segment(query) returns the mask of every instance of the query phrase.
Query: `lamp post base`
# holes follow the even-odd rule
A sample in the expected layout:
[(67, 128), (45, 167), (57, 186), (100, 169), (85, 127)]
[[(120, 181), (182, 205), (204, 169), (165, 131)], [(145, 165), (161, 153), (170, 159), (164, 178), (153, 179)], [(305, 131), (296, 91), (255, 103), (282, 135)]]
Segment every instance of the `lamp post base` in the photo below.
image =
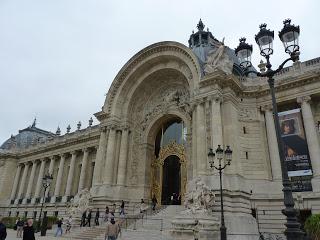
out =
[(226, 231), (227, 230), (225, 226), (221, 226), (220, 229), (220, 240), (227, 240), (227, 236)]

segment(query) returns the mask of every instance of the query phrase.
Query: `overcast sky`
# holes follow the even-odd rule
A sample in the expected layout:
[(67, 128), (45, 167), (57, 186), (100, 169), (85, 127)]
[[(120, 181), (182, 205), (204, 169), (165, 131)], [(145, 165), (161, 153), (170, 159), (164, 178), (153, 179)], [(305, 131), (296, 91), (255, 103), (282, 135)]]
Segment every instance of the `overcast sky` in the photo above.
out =
[(220, 40), (225, 36), (225, 44), (232, 48), (237, 47), (239, 37), (246, 36), (248, 42), (254, 45), (253, 65), (257, 65), (260, 59), (253, 35), (258, 32), (260, 23), (266, 22), (269, 28), (275, 30), (275, 52), (272, 58), (272, 63), (277, 64), (286, 57), (281, 43), (277, 36), (278, 31), (282, 29), (282, 21), (286, 18), (291, 18), (294, 24), (300, 25), (301, 31), (300, 45), (301, 49), (301, 62), (320, 56), (319, 0), (254, 1), (208, 0), (178, 1), (170, 0), (126, 0), (38, 0), (0, 0), (0, 144), (15, 133), (31, 124), (36, 115), (39, 128), (55, 132), (59, 124), (63, 134), (69, 123), (74, 131), (79, 120), (86, 126), (90, 117), (96, 112), (100, 111), (111, 83), (119, 70), (136, 52), (153, 43), (168, 40), (176, 41), (186, 44), (191, 33), (195, 29), (200, 17), (216, 38)]

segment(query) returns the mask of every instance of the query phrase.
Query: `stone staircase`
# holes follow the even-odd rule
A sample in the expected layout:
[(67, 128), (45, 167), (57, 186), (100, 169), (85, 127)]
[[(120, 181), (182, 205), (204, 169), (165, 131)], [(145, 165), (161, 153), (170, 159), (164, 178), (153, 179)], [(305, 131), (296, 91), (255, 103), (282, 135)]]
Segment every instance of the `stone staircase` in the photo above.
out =
[[(134, 216), (129, 216), (123, 223), (121, 229), (121, 236), (119, 236), (118, 240), (144, 240), (142, 239), (151, 240), (173, 240), (170, 236), (171, 225), (171, 221), (178, 213), (185, 208), (182, 206), (171, 205), (173, 206), (166, 206), (162, 207), (155, 212), (149, 209), (143, 214), (138, 214)], [(73, 230), (71, 239), (88, 240), (104, 240), (106, 224), (104, 221), (100, 226), (97, 226), (89, 228), (84, 227), (82, 228), (74, 228)]]

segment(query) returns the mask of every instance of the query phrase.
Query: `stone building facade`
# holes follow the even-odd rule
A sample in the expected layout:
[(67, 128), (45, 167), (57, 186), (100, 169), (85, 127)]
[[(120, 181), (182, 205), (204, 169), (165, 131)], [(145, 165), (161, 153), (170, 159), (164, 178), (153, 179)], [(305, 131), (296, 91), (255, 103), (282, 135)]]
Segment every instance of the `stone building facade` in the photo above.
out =
[[(36, 216), (39, 212), (41, 199), (43, 192), (41, 180), (45, 173), (53, 174), (53, 180), (46, 199), (46, 211), (50, 214), (64, 215), (67, 202), (81, 190), (85, 188), (90, 190), (92, 197), (92, 206), (99, 207), (122, 200), (132, 203), (139, 202), (141, 198), (150, 199), (154, 194), (160, 204), (165, 204), (167, 199), (174, 191), (180, 194), (183, 202), (187, 182), (200, 175), (208, 185), (217, 190), (220, 188), (217, 174), (210, 169), (207, 154), (209, 148), (230, 145), (233, 152), (232, 164), (225, 170), (224, 183), (226, 218), (232, 214), (249, 215), (254, 214), (258, 219), (261, 231), (281, 232), (285, 218), (281, 213), (283, 202), (280, 162), (273, 118), (269, 88), (265, 79), (254, 76), (243, 77), (233, 50), (221, 43), (208, 31), (204, 31), (203, 26), (198, 25), (198, 31), (190, 36), (188, 47), (180, 43), (171, 41), (155, 43), (145, 48), (132, 57), (121, 69), (112, 83), (101, 111), (94, 114), (100, 123), (94, 126), (90, 123), (88, 127), (61, 135), (59, 131), (55, 134), (38, 129), (34, 124), (12, 137), (2, 145), (0, 153), (0, 211), (2, 215)], [(282, 70), (276, 77), (276, 94), (279, 110), (301, 109), (305, 133), (311, 161), (313, 175), (311, 180), (312, 190), (294, 193), (297, 208), (304, 211), (320, 212), (320, 152), (318, 123), (320, 119), (320, 59), (316, 58), (305, 62), (298, 62)], [(24, 142), (23, 133), (29, 140)], [(217, 202), (216, 211), (220, 208)]]

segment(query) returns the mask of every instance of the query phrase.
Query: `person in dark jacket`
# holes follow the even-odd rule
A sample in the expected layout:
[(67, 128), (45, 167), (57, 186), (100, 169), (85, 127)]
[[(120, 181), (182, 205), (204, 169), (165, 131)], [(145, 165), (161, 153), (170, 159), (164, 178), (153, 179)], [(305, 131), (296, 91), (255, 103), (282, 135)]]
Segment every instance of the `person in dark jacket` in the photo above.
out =
[(100, 215), (99, 209), (98, 207), (96, 212), (95, 219), (95, 225), (98, 226), (99, 225), (99, 221)]
[(152, 209), (154, 212), (157, 204), (157, 199), (155, 195), (153, 195), (152, 202)]
[(86, 225), (86, 221), (87, 215), (85, 210), (82, 215), (80, 227), (82, 227)]
[(23, 229), (24, 225), (24, 221), (19, 218), (18, 218), (16, 223), (17, 231), (17, 238), (22, 238)]
[(88, 225), (90, 228), (91, 226), (91, 222), (92, 212), (90, 209), (89, 212), (87, 216), (87, 223), (85, 225), (89, 224)]
[(5, 240), (7, 236), (6, 226), (5, 225), (2, 221), (2, 217), (0, 215), (0, 240)]
[(33, 225), (33, 221), (32, 219), (28, 219), (27, 221), (27, 225), (24, 227), (23, 232), (23, 240), (35, 240), (35, 233)]
[(123, 200), (122, 200), (120, 208), (120, 213), (118, 214), (123, 215), (126, 213), (124, 212), (125, 204)]

